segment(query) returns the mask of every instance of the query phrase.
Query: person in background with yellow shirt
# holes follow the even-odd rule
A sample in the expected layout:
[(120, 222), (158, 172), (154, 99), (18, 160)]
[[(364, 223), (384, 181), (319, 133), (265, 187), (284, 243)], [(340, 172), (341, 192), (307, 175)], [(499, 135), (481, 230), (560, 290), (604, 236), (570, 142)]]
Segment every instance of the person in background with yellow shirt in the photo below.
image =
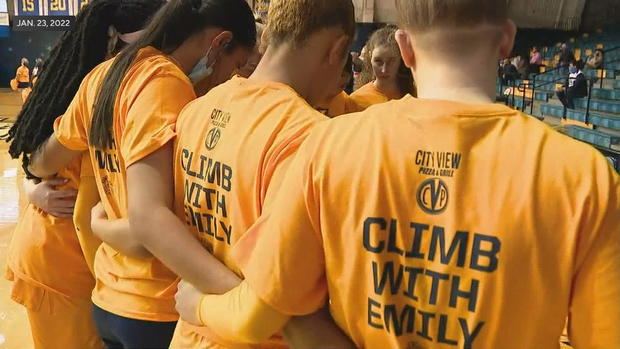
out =
[[(95, 283), (92, 266), (96, 249), (100, 242), (90, 231), (90, 210), (99, 199), (89, 159), (87, 155), (78, 158), (58, 173), (57, 177), (36, 184), (29, 179), (25, 185), (30, 203), (22, 213), (11, 242), (7, 264), (7, 277), (13, 281), (12, 298), (26, 307), (35, 349), (74, 349), (103, 347), (92, 319), (91, 293)], [(94, 67), (115, 54), (128, 43), (123, 41), (124, 35), (140, 31), (164, 1), (142, 0), (115, 1), (100, 0), (86, 6), (76, 18), (76, 23), (54, 47), (47, 60), (47, 70), (38, 72), (40, 78), (6, 137), (10, 143), (9, 152), (13, 158), (21, 158), (23, 166), (27, 169), (30, 155), (53, 134), (54, 120), (66, 110), (84, 78)], [(86, 221), (77, 232), (72, 219), (75, 208), (77, 222)], [(116, 27), (117, 36), (109, 38), (108, 27)]]
[(349, 95), (344, 91), (351, 82), (353, 71), (353, 58), (349, 53), (348, 58), (339, 80), (334, 84), (330, 91), (328, 98), (318, 105), (317, 109), (324, 114), (331, 118), (346, 114), (360, 111), (355, 103), (351, 99)]
[[(174, 308), (177, 274), (211, 292), (226, 290), (237, 283), (236, 277), (227, 277), (230, 271), (202, 247), (185, 229), (172, 212), (174, 183), (172, 177), (172, 143), (176, 119), (182, 108), (196, 97), (193, 81), (205, 89), (228, 80), (233, 70), (242, 67), (254, 46), (256, 38), (254, 18), (248, 4), (243, 0), (170, 0), (155, 16), (141, 37), (122, 51), (117, 57), (100, 65), (87, 75), (69, 108), (59, 120), (54, 134), (31, 159), (29, 169), (34, 175), (45, 178), (51, 176), (77, 156), (87, 151), (91, 156), (94, 173), (108, 225), (93, 220), (93, 227), (106, 230), (97, 234), (104, 240), (95, 257), (96, 286), (92, 297), (95, 322), (98, 332), (107, 346), (117, 348), (163, 348), (169, 345), (178, 317)], [(163, 202), (162, 206), (145, 205), (142, 199)], [(163, 234), (149, 235), (154, 227), (165, 228)], [(213, 270), (213, 274), (204, 274), (205, 268)], [(154, 251), (162, 260), (151, 258)]]
[(351, 99), (358, 106), (358, 111), (362, 111), (372, 105), (377, 104), (384, 103), (391, 100), (399, 99), (408, 94), (414, 95), (414, 87), (413, 78), (410, 71), (403, 64), (395, 37), (396, 30), (396, 26), (387, 26), (374, 32), (371, 36), (367, 44), (366, 56), (364, 59), (364, 68), (365, 72), (372, 71), (372, 74), (366, 73), (362, 75), (367, 76), (373, 75), (374, 80), (367, 83), (351, 94)]
[(20, 65), (16, 72), (15, 80), (17, 83), (17, 88), (21, 93), (22, 102), (26, 101), (30, 93), (31, 89), (29, 62), (27, 58), (22, 58)]
[(492, 0), (397, 0), (403, 29), (396, 34), (404, 61), (416, 77), (419, 99), (407, 97), (317, 125), (298, 151), (275, 198), (254, 225), (236, 244), (232, 255), (246, 278), (239, 286), (223, 295), (206, 295), (199, 300), (201, 320), (217, 333), (234, 338), (239, 329), (261, 325), (265, 318), (278, 318), (283, 326), (290, 316), (313, 313), (328, 301), (333, 318), (360, 348), (447, 348), (556, 349), (568, 316), (570, 339), (575, 349), (607, 349), (620, 347), (620, 178), (603, 156), (592, 147), (561, 134), (536, 119), (495, 103), (495, 62), (511, 54), (517, 27), (507, 18), (508, 2)]
[[(328, 119), (311, 106), (326, 98), (327, 93), (339, 80), (348, 51), (355, 34), (354, 7), (351, 0), (271, 0), (268, 27), (268, 43), (265, 55), (249, 79), (237, 77), (211, 90), (207, 95), (192, 102), (183, 111), (178, 119), (174, 167), (176, 187), (176, 213), (205, 248), (233, 271), (235, 276), (243, 277), (230, 255), (231, 249), (268, 206), (281, 182), (294, 153), (315, 124)], [(181, 317), (170, 348), (225, 348), (232, 349), (252, 347), (254, 328), (263, 326), (275, 332), (269, 319), (238, 333), (238, 337), (231, 341), (228, 337), (214, 335), (209, 327), (203, 326), (192, 305), (193, 295), (201, 293), (189, 282), (182, 280), (177, 297), (177, 308)], [(266, 348), (287, 348), (289, 343), (294, 348), (350, 348), (350, 342), (333, 323), (329, 315), (320, 313), (307, 318), (293, 320), (284, 332), (286, 341), (279, 334), (256, 346)], [(316, 335), (317, 327), (323, 330), (320, 337)], [(162, 233), (153, 229), (152, 234), (157, 236)], [(205, 266), (205, 273), (211, 272)]]
[(15, 78), (18, 83), (18, 88), (21, 89), (25, 89), (30, 87), (30, 75), (29, 62), (27, 58), (22, 58), (20, 64), (20, 65), (16, 72), (16, 76)]

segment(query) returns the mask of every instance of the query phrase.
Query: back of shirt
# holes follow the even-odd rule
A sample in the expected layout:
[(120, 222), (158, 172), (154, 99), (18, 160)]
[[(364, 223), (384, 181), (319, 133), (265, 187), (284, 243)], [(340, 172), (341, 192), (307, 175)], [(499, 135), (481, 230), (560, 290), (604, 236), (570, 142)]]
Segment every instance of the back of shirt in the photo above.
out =
[[(91, 123), (98, 90), (114, 60), (109, 60), (99, 65), (85, 77), (73, 101), (61, 119), (55, 133), (58, 141), (66, 147), (75, 150), (89, 150), (99, 193), (109, 219), (128, 218), (127, 193), (127, 168), (163, 147), (175, 137), (174, 127), (179, 113), (185, 105), (196, 97), (190, 80), (177, 65), (164, 54), (153, 47), (145, 47), (139, 51), (133, 64), (126, 73), (120, 85), (114, 109), (113, 129), (114, 143), (107, 149), (94, 148), (89, 141)], [(133, 319), (156, 321), (175, 321), (179, 318), (175, 309), (176, 275), (155, 258), (145, 259), (135, 259), (120, 253), (104, 242), (97, 252), (95, 266), (97, 284), (93, 294), (93, 303), (109, 312)]]
[[(236, 77), (210, 91), (207, 95), (189, 104), (183, 111), (178, 121), (174, 163), (175, 181), (176, 212), (206, 248), (231, 269), (241, 275), (230, 255), (230, 249), (257, 219), (283, 178), (290, 160), (313, 126), (318, 122), (328, 118), (315, 110), (292, 89), (284, 84), (272, 82), (262, 82)], [(207, 330), (193, 329), (204, 335), (213, 337)], [(220, 343), (228, 348), (233, 346), (228, 343)]]
[(30, 75), (29, 68), (27, 67), (22, 65), (17, 69), (16, 74), (16, 80), (19, 82), (26, 83), (30, 82)]
[(234, 252), (251, 287), (268, 304), (287, 314), (307, 314), (322, 306), (328, 291), (333, 318), (361, 348), (466, 348), (539, 349), (556, 348), (569, 311), (571, 336), (575, 348), (618, 348), (620, 344), (620, 186), (618, 176), (598, 151), (560, 134), (534, 119), (497, 104), (479, 105), (405, 98), (318, 126), (297, 153), (276, 200), (238, 244)]

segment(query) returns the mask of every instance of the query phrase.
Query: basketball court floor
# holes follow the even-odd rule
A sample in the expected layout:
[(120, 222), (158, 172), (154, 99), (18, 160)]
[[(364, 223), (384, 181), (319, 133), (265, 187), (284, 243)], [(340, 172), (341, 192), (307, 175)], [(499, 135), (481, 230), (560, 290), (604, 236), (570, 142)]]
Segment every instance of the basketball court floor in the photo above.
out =
[[(4, 274), (8, 249), (16, 222), (24, 206), (21, 198), (23, 177), (18, 169), (19, 165), (18, 161), (12, 160), (8, 154), (8, 144), (0, 140), (0, 349), (26, 349), (33, 348), (32, 340), (30, 336), (30, 329), (27, 319), (25, 309), (10, 299), (11, 283), (4, 278)], [(0, 118), (8, 118), (0, 123), (0, 134), (4, 134), (7, 130), (3, 128), (9, 126), (21, 108), (21, 98), (19, 93), (4, 89), (0, 89)]]

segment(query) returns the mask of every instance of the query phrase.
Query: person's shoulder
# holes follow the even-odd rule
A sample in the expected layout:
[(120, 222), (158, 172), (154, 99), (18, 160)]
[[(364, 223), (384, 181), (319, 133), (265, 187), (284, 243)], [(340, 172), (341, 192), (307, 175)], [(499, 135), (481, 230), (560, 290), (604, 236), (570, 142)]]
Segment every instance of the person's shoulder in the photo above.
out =
[(261, 106), (267, 106), (274, 111), (272, 115), (276, 116), (284, 122), (297, 124), (300, 123), (314, 123), (327, 120), (328, 118), (313, 107), (293, 89), (289, 86), (281, 83), (269, 82), (254, 82), (247, 80), (246, 85), (247, 92), (257, 99), (261, 99)]
[(373, 82), (370, 82), (362, 86), (351, 94), (350, 96), (351, 98), (355, 98), (360, 96), (365, 95), (369, 93), (373, 90)]
[(137, 53), (133, 64), (130, 68), (126, 76), (127, 77), (132, 80), (145, 82), (155, 78), (172, 79), (183, 83), (188, 86), (191, 86), (191, 82), (188, 77), (176, 63), (167, 55), (152, 47), (144, 47)]
[(312, 131), (313, 137), (321, 139), (320, 143), (332, 143), (336, 141), (346, 147), (352, 146), (354, 149), (358, 143), (365, 143), (369, 141), (370, 137), (374, 137), (377, 131), (382, 129), (388, 124), (397, 121), (392, 119), (400, 117), (403, 111), (403, 100), (393, 100), (385, 103), (372, 105), (363, 111), (342, 115), (319, 124)]

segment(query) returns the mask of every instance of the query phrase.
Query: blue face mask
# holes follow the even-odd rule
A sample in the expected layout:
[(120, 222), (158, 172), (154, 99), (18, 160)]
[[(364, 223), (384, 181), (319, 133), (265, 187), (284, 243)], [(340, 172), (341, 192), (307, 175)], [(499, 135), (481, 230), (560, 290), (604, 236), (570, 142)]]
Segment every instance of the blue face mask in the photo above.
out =
[(213, 74), (213, 67), (216, 63), (215, 61), (209, 66), (207, 66), (210, 52), (212, 51), (210, 47), (207, 53), (196, 65), (193, 69), (191, 73), (188, 75), (190, 79), (194, 84), (199, 82), (209, 76)]
[(579, 70), (575, 67), (569, 67), (569, 72), (574, 74), (575, 73), (579, 72), (577, 71)]

